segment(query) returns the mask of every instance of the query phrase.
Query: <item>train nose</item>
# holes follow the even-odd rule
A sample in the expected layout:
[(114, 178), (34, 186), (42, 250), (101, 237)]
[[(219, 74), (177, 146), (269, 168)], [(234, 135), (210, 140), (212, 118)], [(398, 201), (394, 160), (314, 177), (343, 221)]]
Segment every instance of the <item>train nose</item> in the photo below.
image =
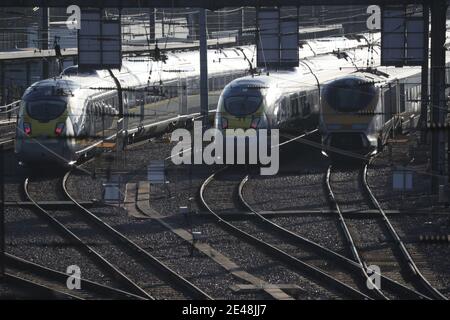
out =
[(17, 157), (20, 162), (28, 163), (35, 162), (47, 162), (66, 163), (71, 161), (71, 155), (70, 150), (66, 142), (60, 139), (49, 139), (43, 140), (35, 139), (17, 138), (16, 148), (15, 152)]

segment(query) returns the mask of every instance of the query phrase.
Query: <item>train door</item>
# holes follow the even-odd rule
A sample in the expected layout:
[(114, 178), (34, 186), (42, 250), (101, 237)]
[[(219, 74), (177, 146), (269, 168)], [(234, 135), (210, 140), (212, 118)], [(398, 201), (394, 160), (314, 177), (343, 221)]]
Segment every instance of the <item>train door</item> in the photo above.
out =
[(179, 107), (179, 114), (181, 115), (185, 115), (188, 113), (187, 104), (187, 82), (186, 78), (179, 77), (179, 82), (178, 87)]
[(91, 101), (88, 101), (86, 106), (85, 117), (86, 117), (84, 123), (84, 133), (86, 136), (90, 136), (91, 135), (93, 131), (92, 126), (92, 105)]
[(296, 94), (292, 94), (290, 97), (290, 103), (289, 114), (289, 118), (294, 118), (297, 116), (298, 110), (298, 95)]
[(306, 95), (306, 93), (301, 93), (299, 99), (299, 103), (301, 110), (301, 117), (304, 119), (308, 117), (310, 115), (311, 111), (311, 107)]
[(409, 86), (404, 84), (404, 83), (400, 83), (402, 84), (399, 84), (400, 92), (401, 94), (400, 95), (399, 112), (401, 113), (405, 112), (407, 106), (405, 105), (410, 102), (408, 101), (412, 98), (409, 95), (410, 89), (407, 87)]
[(139, 102), (139, 122), (142, 124), (144, 122), (145, 108), (145, 92), (142, 92), (139, 96), (138, 100)]
[(289, 103), (288, 102), (288, 98), (284, 98), (281, 100), (280, 107), (280, 121), (281, 123), (285, 122), (288, 116), (288, 107)]
[(384, 125), (389, 124), (388, 130), (395, 129), (397, 119), (396, 115), (398, 111), (399, 100), (400, 98), (398, 87), (396, 84), (389, 84), (387, 88), (384, 92), (384, 98), (383, 100), (384, 104), (384, 108), (383, 113), (385, 117), (383, 121)]

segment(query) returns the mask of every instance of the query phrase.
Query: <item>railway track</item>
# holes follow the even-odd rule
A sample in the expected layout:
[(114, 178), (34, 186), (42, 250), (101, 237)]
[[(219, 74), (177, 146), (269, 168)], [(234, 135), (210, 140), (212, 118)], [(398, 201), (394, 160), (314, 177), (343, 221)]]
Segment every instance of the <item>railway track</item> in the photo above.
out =
[(57, 198), (65, 197), (74, 203), (75, 208), (68, 210), (47, 210), (41, 207), (37, 202), (45, 199), (35, 199), (31, 194), (30, 189), (31, 179), (27, 178), (24, 183), (24, 191), (27, 199), (34, 204), (39, 214), (44, 218), (68, 241), (75, 244), (77, 249), (82, 251), (92, 259), (101, 270), (117, 282), (121, 287), (137, 296), (147, 299), (212, 299), (208, 295), (168, 268), (156, 258), (124, 236), (77, 202), (67, 191), (65, 185), (70, 173), (69, 171), (52, 189), (53, 193), (58, 193)]
[(38, 293), (42, 293), (50, 298), (82, 300), (94, 299), (97, 300), (110, 300), (114, 299), (129, 300), (142, 300), (142, 297), (114, 288), (96, 283), (85, 279), (80, 279), (80, 289), (72, 290), (68, 289), (66, 284), (68, 275), (58, 271), (33, 263), (12, 255), (6, 253), (6, 275), (9, 281), (16, 283)]
[[(245, 198), (243, 191), (251, 175), (247, 175), (241, 182), (238, 193), (241, 203), (246, 209), (257, 217), (259, 223), (271, 232), (275, 233), (284, 238), (294, 246), (299, 246), (305, 250), (316, 255), (313, 260), (310, 261), (331, 275), (375, 298), (380, 296), (374, 295), (373, 291), (368, 289), (365, 279), (357, 275), (361, 272), (361, 267), (357, 262), (322, 245), (298, 234), (286, 228), (263, 216), (261, 212), (252, 207)], [(411, 299), (428, 299), (428, 297), (423, 295), (416, 291), (381, 274), (381, 280), (385, 286), (398, 293), (401, 297)], [(350, 275), (345, 273), (350, 272)]]
[(131, 252), (138, 258), (152, 268), (166, 283), (161, 284), (162, 288), (169, 288), (168, 284), (170, 283), (173, 288), (179, 291), (179, 293), (186, 298), (209, 300), (213, 300), (213, 298), (195, 285), (179, 274), (127, 237), (111, 226), (89, 210), (82, 206), (68, 191), (66, 185), (68, 179), (72, 171), (69, 171), (64, 177), (62, 186), (66, 197), (71, 201), (79, 208), (79, 212), (99, 228), (127, 248), (127, 251)]
[[(421, 274), (411, 256), (370, 189), (366, 179), (368, 163), (356, 168), (342, 168), (339, 176), (332, 165), (328, 167), (325, 183), (329, 192), (330, 202), (337, 215), (341, 229), (345, 237), (347, 247), (353, 260), (359, 265), (361, 274), (367, 279), (371, 273), (368, 266), (376, 266), (380, 268), (380, 272), (383, 276), (380, 287), (376, 289), (380, 298), (387, 299), (404, 298), (400, 292), (390, 286), (386, 287), (384, 279), (388, 277), (403, 287), (407, 287), (413, 292), (417, 292), (416, 298), (428, 297), (434, 299), (447, 299), (430, 284)], [(378, 210), (379, 214), (369, 223), (363, 223), (356, 219), (344, 219), (343, 210), (349, 211), (362, 208), (373, 208)]]
[(232, 206), (237, 207), (239, 206), (235, 191), (240, 185), (241, 179), (235, 180), (231, 179), (223, 180), (216, 181), (221, 192), (215, 192), (215, 194), (220, 194), (219, 199), (216, 199), (215, 205), (220, 207), (215, 209), (211, 206), (212, 201), (207, 201), (206, 196), (206, 189), (212, 185), (219, 175), (223, 175), (230, 170), (230, 167), (225, 167), (213, 174), (205, 180), (200, 189), (199, 197), (204, 207), (213, 215), (217, 218), (219, 225), (231, 234), (253, 246), (268, 255), (277, 262), (281, 262), (289, 267), (296, 272), (303, 275), (307, 275), (309, 279), (314, 279), (314, 282), (324, 286), (332, 292), (354, 299), (371, 299), (369, 296), (351, 286), (348, 285), (340, 279), (331, 276), (316, 266), (304, 261), (307, 257), (303, 255), (301, 259), (298, 255), (293, 255), (291, 251), (293, 248), (283, 244), (282, 246), (274, 244), (273, 239), (267, 239), (266, 235), (257, 234), (242, 224), (232, 221), (232, 216), (223, 209), (223, 202), (233, 201)]

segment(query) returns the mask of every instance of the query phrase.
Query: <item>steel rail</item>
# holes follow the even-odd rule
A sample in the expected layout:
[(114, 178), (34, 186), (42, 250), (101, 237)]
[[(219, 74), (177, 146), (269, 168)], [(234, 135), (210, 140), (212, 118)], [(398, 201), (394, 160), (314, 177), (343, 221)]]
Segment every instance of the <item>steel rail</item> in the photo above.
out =
[(219, 225), (225, 229), (230, 233), (265, 252), (271, 256), (281, 260), (288, 265), (296, 269), (307, 273), (312, 276), (318, 281), (322, 283), (325, 283), (332, 288), (341, 290), (344, 293), (356, 299), (361, 299), (370, 300), (371, 298), (359, 291), (349, 286), (341, 281), (330, 276), (319, 269), (306, 263), (274, 246), (240, 229), (225, 219), (211, 208), (206, 200), (204, 195), (206, 187), (215, 179), (216, 175), (225, 171), (229, 167), (224, 167), (211, 175), (204, 181), (200, 189), (199, 194), (200, 199), (204, 207), (213, 215), (217, 218)]
[(432, 285), (423, 275), (418, 268), (409, 252), (384, 211), (379, 202), (372, 191), (367, 181), (368, 167), (371, 162), (370, 162), (364, 166), (363, 179), (363, 184), (365, 189), (369, 196), (372, 203), (376, 208), (379, 212), (382, 220), (385, 226), (388, 230), (390, 235), (393, 239), (395, 244), (400, 252), (402, 257), (404, 261), (407, 265), (410, 272), (416, 279), (420, 284), (430, 295), (436, 299), (441, 300), (447, 300), (449, 299), (445, 296), (434, 287)]
[[(285, 228), (265, 217), (257, 210), (252, 207), (245, 199), (243, 194), (243, 190), (250, 177), (248, 174), (241, 182), (238, 192), (239, 197), (242, 204), (247, 210), (257, 216), (261, 222), (272, 228), (278, 232), (284, 237), (289, 239), (294, 243), (305, 245), (318, 254), (322, 255), (338, 263), (349, 270), (356, 272), (360, 272), (360, 265), (354, 261), (336, 252), (300, 235)], [(429, 300), (429, 298), (414, 290), (390, 278), (380, 274), (383, 283), (393, 290), (411, 298), (417, 298), (425, 300)]]
[[(53, 269), (39, 265), (35, 263), (7, 253), (5, 254), (6, 261), (7, 268), (16, 268), (20, 270), (24, 270), (46, 278), (59, 284), (66, 284), (68, 277), (68, 275)], [(100, 284), (96, 282), (81, 278), (80, 282), (83, 292), (90, 294), (94, 293), (101, 298), (112, 299), (130, 299), (143, 300), (144, 298), (122, 290)], [(78, 295), (77, 296), (78, 290), (73, 290), (69, 294), (63, 291), (58, 291), (58, 292), (75, 298), (84, 299)], [(55, 289), (44, 285), (46, 287), (52, 290)], [(11, 275), (18, 277), (10, 272), (7, 272)]]
[[(325, 181), (329, 194), (328, 194), (331, 202), (334, 206), (338, 216), (338, 221), (345, 236), (346, 241), (352, 254), (353, 258), (360, 267), (360, 271), (363, 277), (367, 281), (371, 282), (370, 278), (366, 264), (362, 260), (360, 256), (359, 252), (355, 244), (352, 236), (349, 230), (344, 218), (340, 207), (336, 199), (331, 186), (331, 178), (332, 164), (328, 168)], [(374, 290), (380, 299), (390, 300), (374, 283), (373, 286)]]
[(64, 238), (74, 242), (77, 246), (96, 262), (96, 264), (110, 274), (114, 279), (123, 284), (134, 294), (153, 300), (154, 298), (116, 267), (101, 255), (93, 248), (87, 244), (80, 238), (55, 218), (46, 210), (37, 203), (31, 196), (28, 189), (29, 183), (29, 178), (26, 178), (24, 185), (24, 191), (27, 199), (33, 203), (41, 217), (47, 220)]
[(67, 181), (72, 171), (68, 171), (64, 177), (63, 182), (63, 189), (66, 197), (76, 205), (84, 216), (94, 223), (100, 228), (109, 234), (133, 252), (140, 258), (148, 262), (167, 279), (168, 279), (178, 287), (184, 290), (197, 299), (213, 300), (213, 298), (195, 285), (166, 265), (130, 239), (112, 227), (78, 202), (67, 190)]
[(20, 286), (24, 286), (31, 290), (34, 290), (48, 294), (64, 297), (71, 300), (86, 300), (76, 295), (67, 293), (57, 289), (37, 282), (18, 275), (9, 272), (5, 272), (5, 280), (14, 283), (18, 284)]

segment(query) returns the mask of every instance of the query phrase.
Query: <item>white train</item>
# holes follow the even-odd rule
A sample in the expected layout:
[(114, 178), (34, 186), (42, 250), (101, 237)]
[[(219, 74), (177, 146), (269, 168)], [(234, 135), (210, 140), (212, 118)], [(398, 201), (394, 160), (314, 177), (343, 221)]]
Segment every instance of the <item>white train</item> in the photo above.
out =
[[(119, 100), (115, 82), (107, 70), (78, 73), (77, 66), (66, 69), (60, 77), (37, 82), (27, 89), (22, 98), (17, 125), (15, 150), (19, 160), (26, 163), (53, 161), (72, 162), (105, 140), (113, 141), (116, 133), (119, 110)], [(134, 61), (130, 59), (125, 61), (121, 70), (111, 70), (120, 82), (123, 89), (123, 125), (127, 139), (144, 135), (157, 135), (176, 125), (183, 125), (199, 112), (199, 52), (169, 53), (166, 63), (147, 60)], [(245, 74), (249, 64), (244, 58), (244, 54), (251, 57), (253, 50), (252, 46), (238, 49), (208, 50), (210, 105), (215, 108), (219, 91), (233, 79)]]
[[(219, 130), (234, 129), (279, 129), (282, 135), (300, 134), (310, 129), (316, 129), (319, 125), (319, 120), (321, 101), (321, 92), (323, 84), (331, 80), (348, 75), (362, 68), (367, 67), (367, 61), (379, 61), (378, 51), (368, 50), (367, 42), (361, 37), (357, 46), (343, 50), (330, 50), (325, 54), (301, 58), (299, 67), (288, 70), (266, 70), (259, 75), (249, 76), (236, 79), (226, 86), (220, 97), (217, 109), (215, 125)], [(329, 42), (331, 46), (335, 43), (332, 37), (319, 41), (323, 44)]]
[[(82, 155), (98, 146), (102, 141), (113, 140), (117, 131), (117, 124), (119, 111), (118, 94), (114, 80), (107, 70), (80, 73), (75, 66), (66, 69), (60, 77), (39, 81), (26, 90), (23, 96), (17, 124), (15, 150), (19, 160), (26, 163), (49, 161), (73, 162)], [(123, 89), (123, 126), (126, 139), (134, 139), (162, 133), (176, 126), (184, 126), (199, 114), (200, 108), (199, 87), (199, 51), (169, 53), (166, 63), (143, 59), (129, 59), (123, 62), (122, 70), (111, 70), (119, 80)], [(210, 109), (216, 109), (221, 90), (230, 82), (247, 74), (249, 63), (255, 54), (255, 46), (242, 47), (208, 51), (209, 103)], [(364, 40), (337, 37), (325, 39), (302, 42), (299, 58), (318, 57), (308, 63), (308, 68), (298, 68), (298, 75), (291, 75), (291, 84), (298, 86), (298, 82), (309, 82), (308, 90), (316, 88), (315, 82), (307, 70), (311, 67), (319, 72), (321, 67), (320, 56), (340, 48), (355, 49), (365, 44)], [(287, 110), (282, 107), (276, 121), (285, 119)], [(311, 114), (317, 114), (317, 99), (311, 102)], [(311, 95), (304, 90), (306, 97), (298, 96), (297, 100), (301, 103), (305, 99), (309, 101)], [(344, 65), (349, 66), (351, 62), (347, 61)], [(254, 79), (264, 79), (263, 75)], [(308, 116), (302, 113), (302, 117)]]
[[(322, 150), (329, 155), (348, 155), (357, 157), (377, 152), (386, 144), (389, 133), (403, 125), (416, 126), (420, 115), (421, 85), (421, 67), (380, 67), (380, 49), (370, 50), (366, 47), (347, 49), (334, 54), (327, 54), (301, 60), (300, 67), (283, 71), (272, 71), (256, 76), (248, 76), (236, 79), (226, 86), (219, 100), (215, 125), (219, 130), (232, 129), (279, 129), (281, 135), (290, 138), (297, 136), (310, 129), (319, 128), (322, 138)], [(257, 134), (253, 137), (245, 137), (252, 143), (258, 143)], [(450, 79), (450, 69), (447, 67), (447, 79)], [(229, 139), (235, 139), (233, 133)]]

